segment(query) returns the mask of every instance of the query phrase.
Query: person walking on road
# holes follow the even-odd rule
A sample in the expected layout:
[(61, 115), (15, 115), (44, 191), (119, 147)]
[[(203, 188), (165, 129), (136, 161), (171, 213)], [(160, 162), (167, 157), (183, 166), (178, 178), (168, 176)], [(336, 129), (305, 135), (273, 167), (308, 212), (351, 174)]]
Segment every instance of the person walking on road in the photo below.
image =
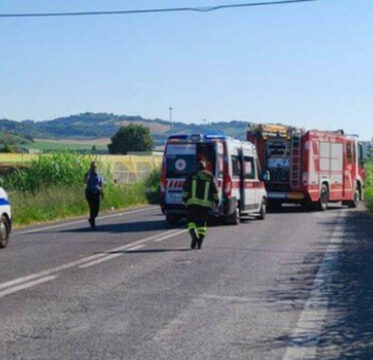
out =
[(206, 163), (200, 160), (197, 164), (197, 172), (188, 177), (185, 182), (183, 188), (183, 200), (187, 207), (187, 215), (188, 229), (192, 239), (191, 248), (195, 249), (197, 245), (200, 250), (207, 231), (207, 223), (209, 212), (212, 208), (214, 204), (218, 206), (219, 200), (217, 187), (214, 181), (213, 176), (210, 172), (206, 170)]
[(85, 177), (86, 191), (86, 198), (89, 205), (90, 212), (90, 216), (88, 220), (92, 229), (95, 229), (96, 223), (95, 225), (95, 220), (99, 212), (100, 202), (100, 197), (103, 197), (103, 180), (100, 174), (98, 173), (96, 163), (92, 161), (90, 168), (90, 170), (86, 173)]

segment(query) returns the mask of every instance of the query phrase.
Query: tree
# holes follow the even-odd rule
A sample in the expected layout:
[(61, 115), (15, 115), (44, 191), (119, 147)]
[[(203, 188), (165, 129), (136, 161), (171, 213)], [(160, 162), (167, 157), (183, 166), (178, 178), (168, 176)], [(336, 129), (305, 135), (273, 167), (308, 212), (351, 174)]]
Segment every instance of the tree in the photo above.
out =
[(152, 139), (149, 128), (141, 125), (133, 124), (129, 124), (129, 125), (121, 127), (117, 132), (111, 139), (112, 143), (108, 145), (108, 149), (110, 154), (126, 154), (132, 151), (140, 151), (144, 152), (152, 150), (154, 145), (153, 139)]

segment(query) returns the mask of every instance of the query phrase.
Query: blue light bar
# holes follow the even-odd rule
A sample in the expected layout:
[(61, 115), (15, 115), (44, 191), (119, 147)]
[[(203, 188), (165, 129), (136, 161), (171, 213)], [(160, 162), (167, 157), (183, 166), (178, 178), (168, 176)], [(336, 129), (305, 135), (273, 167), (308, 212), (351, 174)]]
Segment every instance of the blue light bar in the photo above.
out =
[(225, 135), (221, 134), (207, 134), (203, 137), (206, 139), (226, 139), (227, 137)]
[(168, 137), (169, 140), (176, 139), (184, 140), (188, 139), (188, 135), (183, 135), (183, 134), (181, 135), (172, 135)]

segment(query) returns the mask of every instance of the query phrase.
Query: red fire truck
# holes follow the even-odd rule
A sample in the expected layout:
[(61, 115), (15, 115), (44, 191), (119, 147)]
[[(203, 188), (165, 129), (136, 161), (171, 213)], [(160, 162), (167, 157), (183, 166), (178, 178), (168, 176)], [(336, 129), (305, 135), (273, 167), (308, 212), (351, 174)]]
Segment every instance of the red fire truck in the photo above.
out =
[(350, 207), (356, 207), (359, 201), (363, 199), (363, 181), (365, 177), (363, 149), (362, 144), (358, 142), (357, 137), (344, 134), (343, 130), (333, 131), (321, 131), (313, 130), (309, 131), (284, 125), (260, 124), (251, 124), (247, 132), (247, 140), (255, 144), (257, 148), (259, 161), (263, 170), (268, 171), (270, 175), (266, 185), (268, 196), (268, 207), (273, 208), (278, 208), (284, 203), (299, 203), (306, 207), (316, 207), (321, 210), (325, 210), (330, 202), (342, 202)]

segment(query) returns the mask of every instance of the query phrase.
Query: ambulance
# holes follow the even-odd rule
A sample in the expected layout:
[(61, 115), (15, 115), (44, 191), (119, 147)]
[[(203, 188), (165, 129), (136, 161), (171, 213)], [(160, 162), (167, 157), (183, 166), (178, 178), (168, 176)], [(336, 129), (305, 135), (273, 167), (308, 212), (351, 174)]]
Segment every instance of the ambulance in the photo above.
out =
[(193, 134), (191, 135), (173, 135), (168, 138), (164, 153), (161, 177), (161, 207), (168, 223), (174, 225), (186, 215), (186, 208), (182, 198), (182, 190), (185, 179), (195, 171), (197, 162), (201, 160), (205, 161), (207, 168), (213, 175), (219, 190), (219, 207), (211, 211), (211, 216), (222, 219), (229, 224), (239, 224), (242, 216), (254, 215), (259, 219), (265, 219), (267, 204), (267, 195), (264, 182), (266, 174), (262, 175), (255, 146), (251, 143), (237, 140), (223, 135), (207, 134)]
[(0, 249), (4, 248), (8, 245), (10, 233), (11, 231), (11, 212), (9, 200), (7, 195), (3, 188), (2, 188), (0, 184)]

